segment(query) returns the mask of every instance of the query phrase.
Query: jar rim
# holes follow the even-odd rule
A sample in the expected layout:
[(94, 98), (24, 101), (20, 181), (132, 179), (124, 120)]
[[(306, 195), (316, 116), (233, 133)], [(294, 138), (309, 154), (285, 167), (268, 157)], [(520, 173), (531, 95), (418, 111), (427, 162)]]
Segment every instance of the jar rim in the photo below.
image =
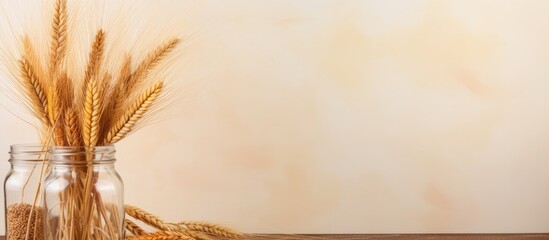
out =
[(10, 145), (10, 154), (15, 153), (15, 154), (22, 153), (31, 153), (29, 154), (36, 153), (41, 153), (46, 152), (48, 151), (48, 147), (40, 144), (32, 143), (24, 143), (20, 144), (14, 144)]
[(64, 165), (77, 165), (100, 164), (105, 164), (112, 163), (116, 161), (114, 155), (116, 151), (115, 150), (114, 145), (107, 145), (103, 146), (90, 147), (80, 146), (50, 146), (48, 153), (48, 157), (49, 161), (53, 164)]
[(10, 145), (10, 149), (9, 153), (10, 155), (9, 162), (42, 162), (46, 161), (46, 155), (49, 148), (40, 144), (34, 143), (24, 143), (22, 144), (16, 144)]

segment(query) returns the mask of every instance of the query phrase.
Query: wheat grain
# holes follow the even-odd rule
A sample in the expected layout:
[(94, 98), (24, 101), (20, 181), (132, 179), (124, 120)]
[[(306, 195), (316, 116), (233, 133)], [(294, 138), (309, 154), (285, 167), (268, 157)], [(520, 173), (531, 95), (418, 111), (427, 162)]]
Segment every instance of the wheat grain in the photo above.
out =
[(105, 140), (106, 143), (115, 143), (126, 136), (130, 132), (137, 122), (146, 112), (150, 107), (158, 96), (162, 90), (163, 86), (163, 82), (158, 82), (151, 86), (142, 94), (139, 97), (130, 107), (128, 111), (124, 114), (120, 120), (116, 122), (107, 135), (107, 137)]
[(43, 215), (43, 209), (39, 207), (34, 207), (29, 204), (19, 203), (7, 207), (6, 222), (7, 220), (7, 233), (9, 239), (25, 239), (28, 231), (28, 236), (32, 237), (33, 239), (42, 240), (44, 231), (43, 226), (43, 219), (40, 217), (34, 217)]

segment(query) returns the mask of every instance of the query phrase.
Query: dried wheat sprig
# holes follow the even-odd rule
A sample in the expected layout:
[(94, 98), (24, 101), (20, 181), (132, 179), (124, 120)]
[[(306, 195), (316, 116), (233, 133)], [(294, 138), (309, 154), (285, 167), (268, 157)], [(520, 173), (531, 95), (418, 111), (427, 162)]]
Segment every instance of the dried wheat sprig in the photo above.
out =
[(202, 222), (178, 222), (177, 225), (180, 226), (184, 227), (187, 229), (195, 231), (207, 233), (216, 236), (220, 237), (233, 238), (241, 238), (245, 236), (245, 234), (241, 233), (238, 232), (232, 229), (222, 226), (214, 224)]
[(62, 146), (68, 145), (66, 133), (67, 132), (65, 124), (66, 124), (65, 116), (68, 110), (72, 107), (73, 103), (74, 92), (73, 87), (73, 82), (66, 73), (58, 74), (59, 78), (54, 83), (54, 95), (55, 105), (53, 109), (54, 114), (57, 116), (55, 120), (60, 122), (55, 125), (55, 134), (56, 144)]
[(51, 40), (50, 59), (50, 73), (55, 73), (61, 60), (64, 56), (66, 51), (67, 33), (67, 12), (66, 7), (67, 3), (66, 0), (57, 0), (55, 6), (55, 11), (53, 20), (52, 25)]
[[(24, 54), (25, 58), (27, 59), (34, 70), (35, 74), (39, 76), (42, 76), (43, 72), (42, 66), (39, 55), (38, 54), (34, 48), (28, 35), (24, 35), (22, 39)], [(39, 79), (42, 80), (46, 80), (44, 79)]]
[(126, 229), (131, 232), (134, 236), (138, 236), (146, 234), (145, 230), (142, 229), (142, 228), (132, 221), (128, 219), (125, 219), (124, 222), (125, 229)]
[[(110, 97), (107, 97), (111, 91), (110, 87), (111, 85), (112, 75), (107, 72), (108, 73), (104, 73), (101, 78), (98, 79), (101, 80), (97, 83), (100, 96), (104, 97), (103, 101), (102, 102), (102, 111), (104, 107), (105, 109), (105, 104), (112, 100), (111, 99)], [(103, 127), (103, 125), (100, 126)]]
[(126, 93), (128, 81), (131, 75), (131, 69), (132, 59), (130, 55), (126, 55), (124, 62), (120, 70), (120, 74), (116, 82), (115, 83), (114, 92), (115, 90), (115, 97), (114, 95), (115, 102), (113, 102), (114, 106), (112, 107), (117, 108), (118, 108), (122, 107), (126, 100), (127, 94)]
[(151, 86), (142, 94), (138, 98), (129, 108), (129, 110), (124, 113), (120, 120), (116, 122), (114, 126), (110, 129), (104, 142), (112, 144), (117, 142), (124, 137), (130, 132), (137, 122), (146, 112), (150, 107), (163, 89), (163, 82), (157, 82)]
[(55, 125), (57, 119), (56, 118), (57, 116), (55, 110), (55, 106), (57, 106), (57, 102), (58, 100), (56, 97), (56, 81), (52, 81), (49, 86), (46, 87), (45, 90), (46, 95), (48, 104), (47, 105), (47, 112), (46, 110), (49, 121), (53, 127), (53, 125)]
[(86, 83), (96, 74), (98, 74), (99, 70), (101, 67), (104, 51), (105, 33), (101, 28), (96, 34), (94, 42), (92, 45), (92, 49), (89, 55), (89, 59), (84, 79), (84, 84), (88, 84)]
[(82, 145), (80, 128), (78, 118), (78, 116), (73, 107), (72, 109), (68, 109), (65, 115), (65, 128), (66, 132), (67, 142), (69, 146), (80, 146)]
[(138, 66), (128, 79), (126, 87), (126, 92), (125, 90), (126, 95), (132, 92), (132, 90), (141, 84), (142, 80), (146, 78), (149, 72), (159, 64), (169, 53), (175, 49), (180, 42), (180, 38), (174, 38), (159, 47), (153, 52), (148, 55)]
[(124, 208), (126, 213), (130, 216), (137, 220), (141, 221), (147, 224), (160, 230), (169, 231), (177, 230), (179, 228), (178, 227), (171, 224), (165, 223), (162, 219), (147, 212), (146, 211), (134, 206), (130, 205), (125, 205)]
[(127, 239), (130, 240), (200, 240), (183, 233), (167, 231), (157, 231), (159, 232), (150, 233), (139, 236), (128, 237)]
[(83, 141), (86, 147), (95, 147), (98, 141), (99, 121), (101, 109), (101, 101), (100, 92), (97, 85), (97, 78), (93, 77), (88, 83), (85, 87), (85, 95), (82, 120), (83, 123), (82, 127), (82, 131)]
[(71, 107), (72, 107), (74, 96), (74, 85), (72, 80), (68, 75), (67, 73), (61, 73), (63, 74), (59, 74), (59, 75), (56, 87), (56, 98), (60, 100), (57, 107), (58, 109), (56, 110), (64, 112), (67, 109)]
[(19, 61), (20, 68), (20, 72), (22, 79), (21, 83), (29, 99), (34, 112), (37, 117), (47, 126), (51, 126), (52, 124), (48, 116), (48, 101), (45, 93), (44, 88), (34, 70), (33, 67), (26, 58)]
[(211, 236), (205, 233), (196, 231), (185, 230), (183, 231), (179, 231), (186, 234), (189, 236), (198, 240), (213, 240), (215, 239)]

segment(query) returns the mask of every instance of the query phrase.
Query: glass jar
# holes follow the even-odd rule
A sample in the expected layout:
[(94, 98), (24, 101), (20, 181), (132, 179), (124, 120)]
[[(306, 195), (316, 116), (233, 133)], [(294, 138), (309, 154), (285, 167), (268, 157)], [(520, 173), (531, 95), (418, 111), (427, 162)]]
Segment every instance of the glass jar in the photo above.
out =
[(43, 200), (41, 194), (42, 179), (46, 176), (48, 169), (48, 165), (46, 160), (46, 150), (44, 146), (33, 144), (20, 144), (10, 146), (10, 157), (9, 161), (11, 166), (4, 182), (4, 191), (5, 223), (7, 239), (13, 240), (18, 239), (30, 239), (43, 240), (43, 208), (41, 204)]
[(65, 147), (55, 146), (51, 147), (48, 156), (52, 168), (45, 180), (44, 194), (45, 222), (44, 228), (45, 239), (54, 240), (62, 239), (81, 240), (105, 240), (124, 239), (124, 228), (123, 183), (114, 166), (116, 159), (114, 145), (90, 148), (82, 147)]

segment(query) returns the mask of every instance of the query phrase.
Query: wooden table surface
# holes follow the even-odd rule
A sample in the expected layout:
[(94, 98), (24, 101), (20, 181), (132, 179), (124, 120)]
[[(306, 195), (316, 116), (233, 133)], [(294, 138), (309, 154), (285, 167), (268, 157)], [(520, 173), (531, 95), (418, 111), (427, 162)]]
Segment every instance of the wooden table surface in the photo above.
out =
[[(549, 233), (542, 233), (538, 234), (341, 234), (319, 235), (264, 235), (269, 236), (268, 239), (275, 239), (278, 237), (285, 239), (293, 239), (297, 240), (302, 239), (309, 239), (313, 240), (330, 239), (360, 240), (380, 239), (381, 240), (453, 240), (459, 240), (463, 239), (468, 240), (519, 240), (523, 239), (528, 240), (549, 240)], [(0, 236), (0, 240), (5, 240), (5, 236)], [(257, 238), (249, 238), (252, 239), (267, 239), (265, 238), (259, 237)]]

